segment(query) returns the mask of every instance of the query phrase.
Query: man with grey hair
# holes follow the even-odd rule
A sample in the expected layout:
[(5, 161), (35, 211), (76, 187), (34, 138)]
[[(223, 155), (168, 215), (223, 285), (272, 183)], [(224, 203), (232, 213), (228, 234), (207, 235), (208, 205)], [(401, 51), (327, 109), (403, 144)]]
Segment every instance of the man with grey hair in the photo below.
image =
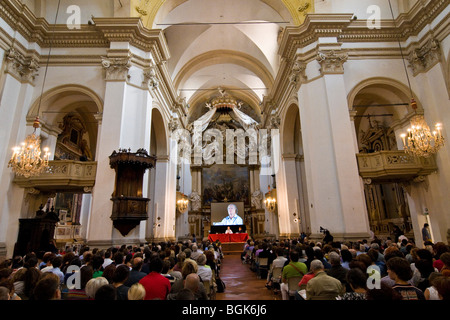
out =
[(338, 296), (344, 293), (345, 291), (344, 287), (339, 280), (332, 277), (328, 276), (324, 270), (324, 264), (319, 260), (316, 259), (311, 262), (310, 269), (315, 275), (312, 279), (308, 281), (306, 288), (306, 300), (334, 300)]
[(380, 251), (380, 247), (378, 243), (372, 243), (371, 245), (371, 249), (376, 249), (374, 250), (378, 251), (378, 260), (376, 261), (383, 262), (385, 263), (385, 259), (383, 254)]
[(193, 244), (191, 247), (192, 252), (190, 257), (191, 259), (196, 261), (201, 254), (203, 253), (199, 252), (197, 244)]
[(228, 216), (224, 218), (223, 219), (218, 225), (243, 225), (243, 220), (238, 214), (238, 209), (236, 205), (235, 204), (231, 204), (227, 206)]
[(340, 281), (344, 288), (347, 284), (346, 277), (348, 270), (341, 265), (341, 259), (340, 255), (336, 252), (333, 251), (328, 254), (328, 259), (331, 265), (331, 269), (326, 269), (327, 276), (328, 275)]

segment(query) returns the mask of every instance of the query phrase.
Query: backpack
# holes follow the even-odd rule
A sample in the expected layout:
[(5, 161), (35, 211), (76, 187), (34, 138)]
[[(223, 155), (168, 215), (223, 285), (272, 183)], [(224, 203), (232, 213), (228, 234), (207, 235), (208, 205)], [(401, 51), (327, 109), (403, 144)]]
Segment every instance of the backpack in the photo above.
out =
[(226, 286), (224, 282), (219, 278), (217, 276), (216, 280), (217, 288), (217, 293), (223, 293), (225, 290)]

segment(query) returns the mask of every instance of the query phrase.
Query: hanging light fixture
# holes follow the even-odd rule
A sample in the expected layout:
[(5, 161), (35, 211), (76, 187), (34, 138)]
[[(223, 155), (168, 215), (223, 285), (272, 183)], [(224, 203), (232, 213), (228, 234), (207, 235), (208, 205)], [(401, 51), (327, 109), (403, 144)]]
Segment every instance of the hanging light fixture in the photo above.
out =
[(274, 212), (276, 207), (276, 199), (271, 197), (269, 197), (265, 199), (264, 202), (266, 209), (271, 212)]
[[(34, 132), (27, 136), (20, 146), (13, 147), (13, 154), (8, 164), (16, 175), (23, 176), (26, 178), (39, 175), (48, 169), (50, 153), (48, 148), (45, 148), (43, 157), (41, 159), (41, 151), (40, 147), (41, 143), (41, 138), (36, 132), (40, 127), (39, 115), (47, 74), (52, 47), (50, 41), (49, 51), (47, 59), (45, 72), (39, 102), (37, 114), (33, 124)], [(56, 26), (59, 10), (61, 0), (59, 0), (57, 7), (54, 26), (55, 24)], [(14, 51), (14, 45), (15, 37), (14, 35), (11, 51)], [(23, 6), (21, 11), (23, 13)]]
[(178, 210), (182, 213), (187, 209), (189, 201), (188, 199), (184, 197), (184, 195), (183, 194), (183, 198), (179, 199), (176, 204)]
[[(413, 96), (411, 85), (404, 56), (402, 47), (399, 38), (398, 43), (410, 92), (411, 98), (410, 106), (414, 111), (414, 115), (410, 121), (410, 126), (407, 130), (408, 134), (401, 134), (401, 136), (405, 152), (413, 156), (422, 157), (426, 158), (438, 152), (439, 149), (443, 146), (445, 141), (441, 131), (443, 126), (438, 122), (435, 126), (435, 130), (431, 131), (423, 115), (417, 113), (417, 104)], [(390, 0), (388, 0), (393, 21), (395, 27), (395, 18)]]
[[(444, 138), (441, 133), (442, 127), (440, 123), (435, 124), (435, 129), (432, 133), (426, 122), (423, 115), (415, 114), (411, 120), (411, 126), (407, 130), (408, 133), (401, 135), (405, 151), (414, 156), (425, 157), (425, 158), (429, 157), (433, 154), (437, 153), (440, 148), (444, 145)], [(415, 101), (412, 101), (411, 106), (416, 112), (417, 106)]]

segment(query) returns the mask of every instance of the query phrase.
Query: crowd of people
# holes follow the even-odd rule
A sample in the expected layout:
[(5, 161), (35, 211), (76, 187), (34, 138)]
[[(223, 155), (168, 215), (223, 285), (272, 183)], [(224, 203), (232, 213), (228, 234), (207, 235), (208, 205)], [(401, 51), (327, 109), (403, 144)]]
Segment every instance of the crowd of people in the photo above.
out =
[[(341, 242), (335, 241), (329, 232), (325, 232), (325, 237), (320, 241), (313, 241), (304, 236), (289, 240), (250, 239), (246, 242), (241, 257), (266, 283), (267, 288), (280, 296), (284, 300), (450, 300), (450, 247), (442, 242), (433, 243), (428, 241), (419, 246), (404, 236), (383, 240), (379, 239)], [(107, 249), (91, 248), (87, 245), (79, 247), (67, 247), (63, 250), (37, 251), (0, 262), (0, 300), (209, 300), (214, 299), (220, 283), (220, 271), (223, 254), (220, 242), (194, 241), (163, 242), (136, 246), (111, 247)]]
[(207, 241), (196, 243), (191, 241), (173, 242), (169, 241), (138, 246), (129, 246), (113, 247), (106, 249), (91, 248), (87, 246), (77, 247), (66, 247), (63, 251), (58, 250), (33, 252), (2, 261), (0, 265), (0, 300), (166, 300), (206, 300), (213, 299), (216, 288), (216, 281), (219, 277), (222, 254), (220, 244)]
[(418, 246), (411, 240), (402, 235), (382, 240), (375, 237), (371, 240), (349, 241), (342, 242), (334, 241), (329, 231), (325, 230), (323, 241), (311, 241), (304, 235), (298, 238), (284, 241), (272, 240), (247, 241), (241, 256), (244, 263), (248, 263), (253, 271), (267, 279), (265, 287), (281, 295), (282, 300), (446, 300), (450, 300), (450, 247), (442, 242), (433, 243), (429, 240)]

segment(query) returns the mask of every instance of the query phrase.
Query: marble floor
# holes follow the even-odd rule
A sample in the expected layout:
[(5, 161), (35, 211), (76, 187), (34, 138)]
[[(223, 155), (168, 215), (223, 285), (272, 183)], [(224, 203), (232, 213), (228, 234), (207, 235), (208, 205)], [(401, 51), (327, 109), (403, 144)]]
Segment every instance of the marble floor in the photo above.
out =
[(239, 254), (233, 253), (235, 254), (225, 254), (222, 263), (220, 275), (226, 286), (225, 292), (216, 294), (216, 300), (281, 300), (281, 293), (275, 294), (270, 290), (265, 287), (266, 279), (258, 279), (256, 273), (250, 270), (249, 264), (243, 264)]

